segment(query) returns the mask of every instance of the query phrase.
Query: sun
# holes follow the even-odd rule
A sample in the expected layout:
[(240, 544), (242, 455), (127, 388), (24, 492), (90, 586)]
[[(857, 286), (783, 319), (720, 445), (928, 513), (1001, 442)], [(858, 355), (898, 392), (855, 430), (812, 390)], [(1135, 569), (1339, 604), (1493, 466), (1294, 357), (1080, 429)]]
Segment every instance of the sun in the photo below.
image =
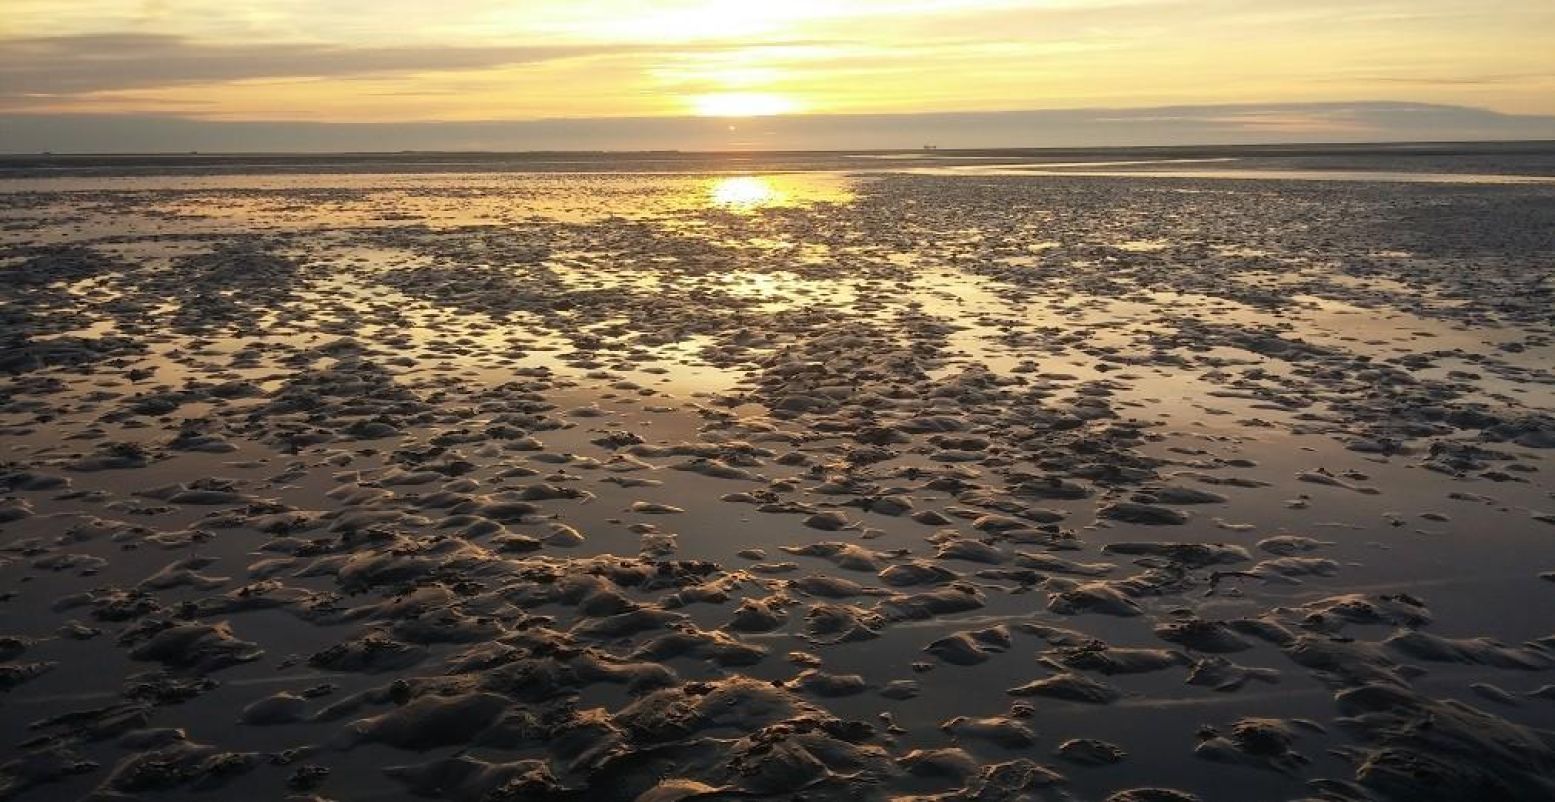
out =
[(796, 110), (796, 104), (791, 100), (783, 96), (767, 93), (731, 92), (699, 95), (691, 99), (693, 107), (697, 116), (712, 117), (746, 117), (769, 116), (788, 113)]

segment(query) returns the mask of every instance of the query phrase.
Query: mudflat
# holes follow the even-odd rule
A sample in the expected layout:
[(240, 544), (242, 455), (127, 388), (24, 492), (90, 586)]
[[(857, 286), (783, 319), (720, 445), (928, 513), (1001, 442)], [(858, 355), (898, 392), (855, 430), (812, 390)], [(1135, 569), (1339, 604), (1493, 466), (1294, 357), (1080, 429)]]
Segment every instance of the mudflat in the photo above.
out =
[(1555, 799), (1555, 584), (1555, 156), (1532, 145), (1453, 149), (1032, 154), (259, 158), (10, 160), (0, 173), (0, 798), (602, 800), (780, 799), (1099, 800), (1103, 801)]

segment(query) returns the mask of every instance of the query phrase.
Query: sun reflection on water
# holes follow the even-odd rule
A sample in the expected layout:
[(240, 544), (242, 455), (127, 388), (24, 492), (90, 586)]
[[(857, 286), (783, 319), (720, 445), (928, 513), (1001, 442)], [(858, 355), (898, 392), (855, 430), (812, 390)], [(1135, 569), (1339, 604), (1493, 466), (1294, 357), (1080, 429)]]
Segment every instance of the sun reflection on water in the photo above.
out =
[(710, 189), (711, 202), (715, 206), (739, 210), (747, 210), (763, 207), (778, 205), (786, 198), (785, 194), (776, 188), (770, 180), (760, 177), (741, 176), (715, 179), (711, 184)]

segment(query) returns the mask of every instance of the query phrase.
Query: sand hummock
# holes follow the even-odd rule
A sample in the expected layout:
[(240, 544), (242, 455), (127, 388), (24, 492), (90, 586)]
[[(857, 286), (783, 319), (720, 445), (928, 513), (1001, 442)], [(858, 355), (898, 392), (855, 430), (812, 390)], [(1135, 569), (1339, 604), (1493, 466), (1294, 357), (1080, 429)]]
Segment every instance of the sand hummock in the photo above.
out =
[(1342, 800), (1555, 799), (1555, 489), (1547, 470), (1555, 426), (1555, 185), (1100, 176), (819, 169), (775, 175), (770, 203), (719, 205), (717, 172), (646, 175), (624, 160), (612, 172), (0, 177), (0, 705), (0, 799), (173, 798), (544, 800)]

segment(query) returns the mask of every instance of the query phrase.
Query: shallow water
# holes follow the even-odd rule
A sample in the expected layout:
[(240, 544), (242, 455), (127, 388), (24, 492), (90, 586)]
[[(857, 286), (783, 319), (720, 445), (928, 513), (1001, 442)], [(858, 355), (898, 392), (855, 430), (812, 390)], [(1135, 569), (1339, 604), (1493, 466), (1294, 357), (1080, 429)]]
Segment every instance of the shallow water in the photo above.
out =
[[(1234, 166), (1217, 169), (1177, 166), (1183, 164), (1199, 164), (1205, 162), (1232, 162), (1236, 159), (1205, 159), (1201, 160), (1159, 160), (1102, 162), (977, 164), (915, 169), (909, 172), (930, 175), (942, 175), (1063, 176), (1210, 179), (1322, 181), (1402, 183), (1491, 184), (1555, 184), (1555, 176), (1496, 173), (1442, 172), (1335, 169), (1265, 169)], [(1121, 169), (1079, 169), (1075, 168), (1125, 168)]]
[[(1555, 188), (1444, 170), (1289, 171), (1183, 164), (1166, 172), (1062, 166), (890, 168), (834, 157), (688, 172), (623, 161), (616, 171), (545, 172), (100, 174), (0, 179), (5, 519), (0, 525), (4, 699), (0, 797), (395, 798), (507, 799), (884, 798), (1100, 800), (1154, 786), (1205, 800), (1540, 798), (1555, 775), (1555, 639), (1555, 497), (1545, 458), (1555, 444)], [(1107, 741), (1125, 757), (1085, 766), (1055, 751), (1076, 737)], [(277, 722), (239, 711), (284, 690)], [(1132, 674), (1105, 661), (1156, 661)]]

